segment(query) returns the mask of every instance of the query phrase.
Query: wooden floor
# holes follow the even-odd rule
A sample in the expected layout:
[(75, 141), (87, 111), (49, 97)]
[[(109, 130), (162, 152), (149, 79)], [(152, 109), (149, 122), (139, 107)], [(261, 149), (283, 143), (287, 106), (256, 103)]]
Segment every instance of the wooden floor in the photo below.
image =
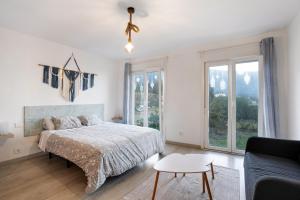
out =
[[(153, 166), (160, 158), (158, 154), (150, 158), (145, 162), (122, 175), (117, 177), (107, 179), (106, 183), (94, 193), (90, 195), (85, 194), (86, 179), (82, 170), (74, 165), (70, 168), (66, 168), (65, 161), (59, 158), (55, 157), (49, 160), (47, 155), (44, 155), (26, 160), (0, 166), (0, 199), (7, 200), (11, 199), (15, 200), (22, 199), (20, 200), (28, 199), (32, 200), (36, 199), (41, 200), (66, 200), (70, 199), (74, 200), (78, 199), (117, 200), (121, 198), (131, 191), (151, 175), (154, 173)], [(175, 145), (166, 145), (166, 154), (177, 152), (178, 153), (201, 153), (208, 154), (214, 157), (215, 165), (238, 169), (241, 177), (240, 184), (241, 192), (240, 199), (245, 200), (243, 166), (243, 157), (241, 156), (209, 151), (202, 151), (198, 149), (183, 147)]]

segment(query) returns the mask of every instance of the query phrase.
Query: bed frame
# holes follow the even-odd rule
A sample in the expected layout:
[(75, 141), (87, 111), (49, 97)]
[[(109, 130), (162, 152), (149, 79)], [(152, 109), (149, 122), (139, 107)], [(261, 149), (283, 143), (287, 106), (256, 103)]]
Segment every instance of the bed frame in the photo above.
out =
[[(57, 117), (68, 116), (93, 115), (97, 115), (100, 119), (104, 120), (104, 105), (102, 104), (84, 104), (82, 105), (62, 105), (40, 106), (25, 106), (24, 109), (24, 135), (25, 137), (38, 135), (43, 131), (42, 122), (43, 118), (51, 116), (59, 116)], [(62, 158), (66, 161), (66, 165), (69, 169), (72, 163), (69, 160)], [(52, 158), (54, 154), (49, 152), (48, 156), (50, 160)]]
[[(70, 168), (72, 164), (73, 163), (68, 160), (59, 156), (61, 158), (65, 160), (66, 162), (66, 167), (69, 168)], [(48, 156), (49, 160), (51, 160), (53, 156), (54, 154), (55, 156), (55, 154), (48, 152)], [(57, 156), (57, 155), (56, 154), (56, 156)]]

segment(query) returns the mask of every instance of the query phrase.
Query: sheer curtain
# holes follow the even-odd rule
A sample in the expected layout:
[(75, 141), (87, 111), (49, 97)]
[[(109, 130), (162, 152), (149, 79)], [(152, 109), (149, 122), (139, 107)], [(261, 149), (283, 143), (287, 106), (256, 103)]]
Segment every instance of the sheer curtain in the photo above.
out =
[(260, 43), (260, 51), (263, 56), (264, 64), (263, 72), (264, 76), (264, 100), (263, 104), (264, 114), (264, 137), (270, 137), (275, 138), (279, 135), (278, 130), (279, 132), (279, 116), (278, 101), (279, 97), (278, 96), (277, 73), (276, 58), (274, 46), (274, 38), (272, 37), (263, 39)]
[(123, 99), (123, 119), (125, 124), (129, 124), (130, 114), (130, 92), (131, 72), (132, 64), (130, 63), (125, 63), (124, 76), (124, 82)]

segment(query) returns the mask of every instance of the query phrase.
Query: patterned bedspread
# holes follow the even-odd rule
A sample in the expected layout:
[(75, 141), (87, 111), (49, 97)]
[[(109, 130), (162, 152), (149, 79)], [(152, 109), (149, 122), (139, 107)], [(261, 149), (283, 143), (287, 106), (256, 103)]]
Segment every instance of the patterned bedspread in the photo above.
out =
[(100, 125), (63, 130), (49, 131), (42, 132), (39, 145), (42, 150), (50, 152), (65, 158), (71, 161), (83, 169), (88, 180), (86, 191), (87, 193), (91, 193), (98, 189), (105, 181), (107, 177), (119, 175), (129, 169), (153, 155), (164, 151), (164, 143), (163, 138), (160, 132), (154, 129), (130, 125), (118, 124), (105, 122)]

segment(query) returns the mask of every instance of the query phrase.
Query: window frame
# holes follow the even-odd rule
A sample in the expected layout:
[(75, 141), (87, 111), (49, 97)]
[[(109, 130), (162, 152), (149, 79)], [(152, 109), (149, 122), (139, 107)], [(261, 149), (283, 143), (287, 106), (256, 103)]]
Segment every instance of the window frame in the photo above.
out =
[[(143, 121), (144, 119), (143, 127), (148, 127), (148, 81), (148, 73), (153, 72), (158, 72), (159, 76), (158, 78), (159, 82), (159, 110), (160, 128), (159, 132), (163, 133), (164, 127), (163, 121), (164, 106), (161, 105), (164, 104), (165, 90), (165, 72), (164, 68), (160, 67), (150, 67), (148, 68), (141, 69), (135, 70), (133, 70), (130, 75), (131, 76), (130, 103), (130, 124), (134, 124), (135, 121), (134, 116), (134, 109), (135, 102), (133, 96), (134, 90), (133, 90), (135, 82), (134, 78), (134, 74), (143, 74), (144, 78), (144, 108)], [(163, 84), (163, 87), (161, 87), (161, 84)]]
[[(204, 148), (211, 149), (221, 151), (231, 152), (232, 153), (243, 154), (244, 150), (237, 149), (236, 144), (236, 82), (236, 74), (235, 69), (236, 64), (245, 63), (243, 62), (259, 61), (259, 71), (258, 69), (259, 77), (259, 95), (258, 118), (258, 136), (264, 136), (264, 126), (263, 128), (264, 120), (263, 112), (264, 92), (264, 87), (263, 64), (263, 57), (260, 55), (255, 55), (253, 56), (246, 56), (237, 58), (227, 59), (216, 61), (210, 61), (204, 62), (204, 68), (205, 66), (204, 75), (205, 86), (204, 93), (205, 91), (204, 108), (205, 114), (204, 118), (205, 123), (204, 128), (205, 132), (204, 139)], [(224, 148), (212, 146), (209, 145), (209, 79), (208, 81), (209, 73), (209, 68), (215, 66), (219, 66), (222, 65), (228, 65), (228, 109), (227, 144), (227, 148)]]

